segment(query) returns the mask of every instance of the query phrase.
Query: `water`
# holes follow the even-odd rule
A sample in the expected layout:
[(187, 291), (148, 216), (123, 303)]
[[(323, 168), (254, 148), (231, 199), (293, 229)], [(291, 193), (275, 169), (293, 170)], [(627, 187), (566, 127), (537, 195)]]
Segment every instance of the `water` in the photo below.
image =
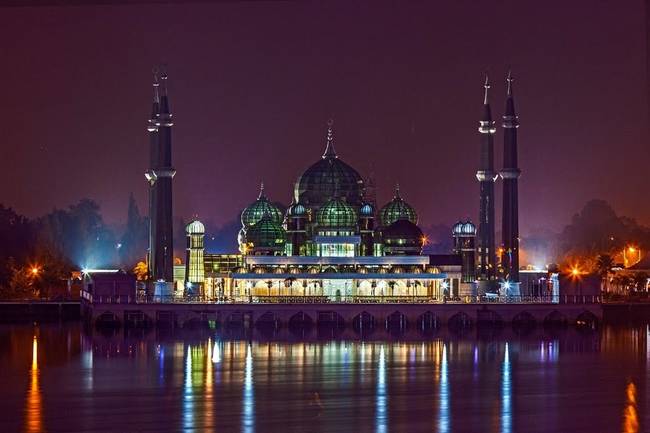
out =
[(76, 324), (60, 325), (20, 325), (0, 327), (0, 431), (161, 432), (165, 431), (278, 432), (620, 432), (649, 431), (650, 350), (647, 326), (607, 327), (596, 332), (581, 333), (573, 329), (550, 331), (539, 328), (523, 337), (508, 329), (480, 334), (473, 330), (461, 336), (442, 330), (428, 338), (412, 335), (391, 338), (377, 331), (368, 341), (350, 340), (355, 334), (346, 334), (335, 340), (289, 334), (234, 337), (207, 330), (166, 334), (154, 331), (137, 335), (88, 333)]

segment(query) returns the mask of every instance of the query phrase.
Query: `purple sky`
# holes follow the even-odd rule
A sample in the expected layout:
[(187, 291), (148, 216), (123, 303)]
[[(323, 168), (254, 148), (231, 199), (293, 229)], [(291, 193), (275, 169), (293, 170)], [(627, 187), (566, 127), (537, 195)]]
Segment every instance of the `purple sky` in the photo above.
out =
[[(133, 191), (146, 213), (147, 119), (150, 109), (152, 65), (163, 62), (168, 65), (171, 106), (174, 116), (175, 214), (226, 223), (257, 195), (259, 181), (264, 179), (270, 198), (289, 203), (292, 183), (323, 151), (327, 118), (334, 116), (336, 148), (340, 157), (366, 175), (374, 169), (380, 203), (390, 199), (395, 181), (401, 183), (403, 196), (418, 209), (421, 224), (452, 223), (460, 217), (477, 218), (479, 189), (474, 175), (478, 161), (478, 120), (481, 113), (483, 71), (491, 73), (493, 114), (500, 119), (503, 110), (504, 78), (509, 64), (513, 69), (519, 128), (520, 182), (520, 223), (523, 235), (537, 227), (559, 228), (590, 198), (605, 198), (620, 212), (650, 224), (650, 201), (646, 200), (648, 164), (644, 12), (643, 1), (567, 0), (484, 2), (451, 0), (443, 2), (358, 3), (354, 2), (178, 4), (71, 7), (5, 8), (0, 15), (0, 84), (0, 201), (31, 217), (86, 197), (97, 199), (109, 223), (125, 220), (129, 192)], [(496, 166), (501, 167), (502, 137), (500, 128), (496, 140)], [(498, 211), (500, 215), (501, 184), (497, 184)]]

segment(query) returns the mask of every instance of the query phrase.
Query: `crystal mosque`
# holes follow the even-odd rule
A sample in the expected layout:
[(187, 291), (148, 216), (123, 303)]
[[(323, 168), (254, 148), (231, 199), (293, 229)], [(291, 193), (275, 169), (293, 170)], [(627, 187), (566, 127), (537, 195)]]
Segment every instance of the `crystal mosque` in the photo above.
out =
[[(396, 185), (392, 200), (380, 206), (376, 203), (374, 182), (367, 180), (336, 153), (333, 123), (329, 121), (322, 155), (297, 178), (285, 207), (269, 199), (262, 184), (257, 198), (241, 211), (241, 228), (237, 236), (238, 254), (215, 254), (204, 250), (205, 226), (199, 221), (193, 221), (186, 226), (187, 239), (185, 264), (173, 266), (171, 236), (171, 184), (175, 172), (171, 163), (171, 128), (173, 124), (163, 75), (160, 83), (155, 77), (152, 116), (148, 124), (151, 144), (151, 166), (146, 175), (150, 189), (150, 247), (148, 260), (150, 279), (154, 284), (156, 293), (170, 295), (175, 299), (226, 302), (424, 302), (471, 301), (500, 286), (518, 287), (518, 261), (517, 180), (520, 172), (516, 165), (516, 129), (518, 125), (512, 94), (512, 78), (508, 78), (508, 96), (504, 123), (507, 167), (498, 174), (493, 169), (493, 136), (495, 132), (487, 96), (489, 84), (485, 83), (484, 113), (479, 129), (481, 135), (480, 164), (476, 175), (480, 185), (479, 230), (471, 221), (460, 221), (454, 225), (451, 234), (454, 247), (450, 254), (434, 255), (422, 253), (427, 240), (420, 227), (416, 209), (407, 202), (407, 194)], [(499, 175), (504, 179), (504, 231), (510, 238), (502, 240), (506, 258), (500, 261), (505, 267), (497, 265), (494, 246), (494, 183)]]

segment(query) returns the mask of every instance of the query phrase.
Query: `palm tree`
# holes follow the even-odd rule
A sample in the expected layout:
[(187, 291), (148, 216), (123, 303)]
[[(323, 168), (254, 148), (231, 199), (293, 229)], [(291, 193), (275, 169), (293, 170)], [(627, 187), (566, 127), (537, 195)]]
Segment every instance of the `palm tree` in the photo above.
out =
[(601, 280), (601, 291), (603, 288), (603, 281), (604, 283), (604, 291), (607, 292), (609, 291), (608, 282), (608, 277), (611, 270), (614, 264), (613, 258), (608, 254), (600, 254), (597, 259), (596, 264), (596, 273), (600, 276)]
[(632, 278), (635, 288), (638, 291), (645, 291), (646, 289), (648, 279), (648, 275), (644, 272), (640, 272), (635, 274)]

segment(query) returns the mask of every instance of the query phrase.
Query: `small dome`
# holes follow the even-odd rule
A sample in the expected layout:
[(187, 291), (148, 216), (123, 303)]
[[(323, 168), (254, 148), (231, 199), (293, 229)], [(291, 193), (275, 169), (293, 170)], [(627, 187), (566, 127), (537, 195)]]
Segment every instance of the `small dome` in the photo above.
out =
[(196, 220), (195, 220), (191, 222), (186, 226), (186, 233), (191, 235), (194, 234), (205, 234), (205, 227), (200, 221)]
[(361, 207), (359, 211), (360, 216), (365, 217), (372, 217), (374, 213), (374, 210), (372, 205), (368, 203), (364, 203)]
[(423, 233), (417, 225), (406, 219), (399, 219), (383, 230), (384, 249), (388, 255), (401, 254), (416, 255), (421, 253), (424, 242), (424, 237)]
[(343, 228), (351, 228), (355, 226), (357, 222), (357, 218), (355, 210), (348, 204), (342, 200), (334, 198), (326, 202), (317, 212), (317, 224), (322, 227)]
[(300, 203), (293, 203), (287, 210), (286, 216), (291, 217), (298, 217), (305, 216), (307, 211), (305, 207), (305, 206)]
[(452, 232), (454, 236), (472, 236), (476, 235), (476, 226), (469, 220), (465, 222), (461, 221), (456, 223), (453, 227)]
[(247, 243), (252, 245), (253, 248), (269, 248), (280, 249), (284, 247), (286, 236), (285, 230), (277, 223), (273, 220), (269, 214), (264, 214), (261, 220), (249, 227), (246, 231), (246, 239)]
[(405, 219), (416, 225), (418, 221), (417, 214), (412, 206), (410, 205), (401, 198), (399, 191), (399, 186), (396, 186), (394, 198), (380, 210), (380, 221), (383, 227), (389, 226), (400, 219)]
[(251, 226), (261, 220), (264, 215), (266, 214), (270, 215), (271, 220), (277, 224), (281, 224), (283, 219), (282, 212), (268, 200), (264, 193), (263, 183), (260, 188), (260, 192), (256, 201), (252, 203), (242, 211), (241, 218), (242, 225), (246, 228)]

